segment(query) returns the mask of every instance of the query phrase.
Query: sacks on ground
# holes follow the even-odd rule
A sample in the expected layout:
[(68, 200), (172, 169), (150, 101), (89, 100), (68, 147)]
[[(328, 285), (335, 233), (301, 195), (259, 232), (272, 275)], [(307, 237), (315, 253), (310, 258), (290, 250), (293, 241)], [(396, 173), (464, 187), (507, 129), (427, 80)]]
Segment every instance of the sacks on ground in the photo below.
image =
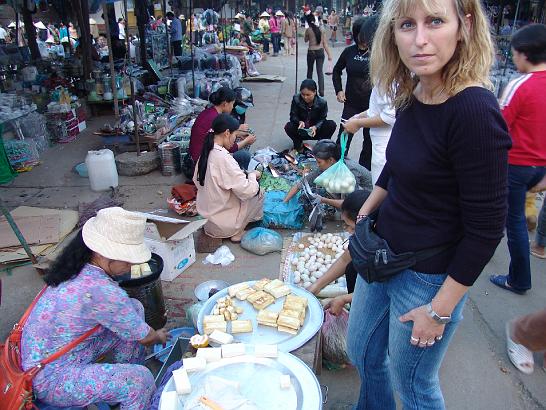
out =
[(303, 207), (299, 202), (299, 193), (292, 198), (288, 203), (284, 203), (285, 192), (281, 191), (269, 191), (265, 193), (263, 212), (262, 226), (272, 228), (296, 229), (300, 229), (303, 227), (304, 211)]
[(241, 241), (241, 248), (258, 255), (264, 255), (270, 253), (270, 252), (281, 251), (283, 246), (283, 240), (281, 234), (269, 229), (260, 227), (256, 227), (248, 231), (243, 237)]
[(328, 310), (325, 311), (325, 317), (321, 332), (322, 332), (322, 340), (323, 358), (331, 364), (340, 365), (351, 364), (347, 354), (347, 331), (349, 314), (344, 308), (339, 316), (335, 316)]

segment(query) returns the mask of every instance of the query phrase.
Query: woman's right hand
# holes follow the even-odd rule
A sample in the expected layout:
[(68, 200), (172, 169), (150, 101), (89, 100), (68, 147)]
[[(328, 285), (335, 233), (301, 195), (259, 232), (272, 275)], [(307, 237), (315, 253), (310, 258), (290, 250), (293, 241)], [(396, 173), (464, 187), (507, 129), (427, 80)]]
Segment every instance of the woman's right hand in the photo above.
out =
[(329, 311), (332, 315), (337, 316), (342, 312), (345, 305), (345, 301), (343, 296), (337, 296), (329, 301), (324, 307), (325, 310), (329, 310)]
[(302, 121), (300, 121), (299, 124), (298, 129), (302, 129), (305, 128), (305, 123)]
[(243, 141), (245, 146), (251, 145), (256, 142), (257, 137), (253, 134), (249, 134)]
[(256, 176), (256, 179), (259, 180), (261, 178), (262, 174), (260, 171), (256, 170), (254, 171), (253, 171)]
[(338, 102), (343, 103), (347, 102), (346, 101), (346, 99), (344, 91), (339, 91), (337, 94), (337, 98)]
[(164, 345), (167, 341), (171, 339), (172, 337), (168, 331), (164, 328), (155, 331), (156, 335), (155, 334), (156, 339), (156, 343)]
[(342, 124), (344, 129), (347, 133), (354, 134), (362, 127), (359, 123), (359, 119), (350, 119)]
[(311, 293), (316, 296), (321, 290), (321, 289), (318, 285), (317, 287), (317, 282), (315, 282), (307, 288), (307, 292), (308, 291)]

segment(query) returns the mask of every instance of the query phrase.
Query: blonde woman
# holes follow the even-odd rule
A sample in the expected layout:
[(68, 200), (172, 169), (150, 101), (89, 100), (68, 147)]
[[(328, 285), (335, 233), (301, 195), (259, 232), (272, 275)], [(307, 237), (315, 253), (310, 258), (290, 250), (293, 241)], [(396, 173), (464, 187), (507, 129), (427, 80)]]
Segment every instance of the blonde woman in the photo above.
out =
[[(488, 22), (479, 0), (386, 0), (383, 7), (371, 54), (371, 75), (374, 86), (391, 98), (398, 112), (386, 154), (387, 162), (370, 196), (361, 209), (358, 218), (360, 222), (378, 208), (375, 231), (389, 243), (394, 253), (426, 251), (434, 255), (397, 274), (388, 281), (367, 283), (361, 275), (357, 279), (349, 321), (347, 344), (349, 355), (359, 371), (361, 382), (358, 409), (396, 409), (393, 390), (397, 390), (404, 409), (445, 409), (438, 372), (449, 343), (462, 316), (465, 295), (492, 256), (502, 236), (507, 210), (507, 156), (510, 145), (510, 138), (494, 95), (487, 90), (493, 51)], [(339, 263), (346, 263), (350, 256), (344, 254)], [(391, 84), (399, 84), (395, 91)]]

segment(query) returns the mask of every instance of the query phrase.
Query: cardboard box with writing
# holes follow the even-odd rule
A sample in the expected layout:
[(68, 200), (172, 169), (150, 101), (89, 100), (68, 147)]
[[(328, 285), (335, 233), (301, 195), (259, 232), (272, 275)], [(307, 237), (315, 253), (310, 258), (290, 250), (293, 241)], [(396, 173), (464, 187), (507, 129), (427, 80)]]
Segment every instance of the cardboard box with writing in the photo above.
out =
[(202, 227), (208, 221), (204, 219), (192, 221), (160, 216), (152, 214), (144, 213), (147, 219), (145, 231), (145, 242), (152, 252), (161, 256), (164, 262), (164, 267), (161, 276), (161, 280), (169, 281), (173, 280), (195, 262), (196, 256), (193, 233)]

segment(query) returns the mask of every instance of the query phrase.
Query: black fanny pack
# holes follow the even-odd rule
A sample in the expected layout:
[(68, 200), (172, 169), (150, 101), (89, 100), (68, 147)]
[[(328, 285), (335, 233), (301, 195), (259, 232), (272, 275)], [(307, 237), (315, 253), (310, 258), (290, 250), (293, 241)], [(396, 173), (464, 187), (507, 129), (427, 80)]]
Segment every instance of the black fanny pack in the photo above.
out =
[(390, 248), (386, 240), (380, 237), (373, 229), (374, 221), (369, 218), (365, 218), (357, 223), (354, 234), (350, 237), (348, 249), (350, 253), (354, 267), (367, 283), (378, 282), (384, 282), (406, 269), (413, 267), (416, 263), (430, 258), (452, 247), (453, 244), (444, 245), (415, 252), (408, 252), (396, 254)]

